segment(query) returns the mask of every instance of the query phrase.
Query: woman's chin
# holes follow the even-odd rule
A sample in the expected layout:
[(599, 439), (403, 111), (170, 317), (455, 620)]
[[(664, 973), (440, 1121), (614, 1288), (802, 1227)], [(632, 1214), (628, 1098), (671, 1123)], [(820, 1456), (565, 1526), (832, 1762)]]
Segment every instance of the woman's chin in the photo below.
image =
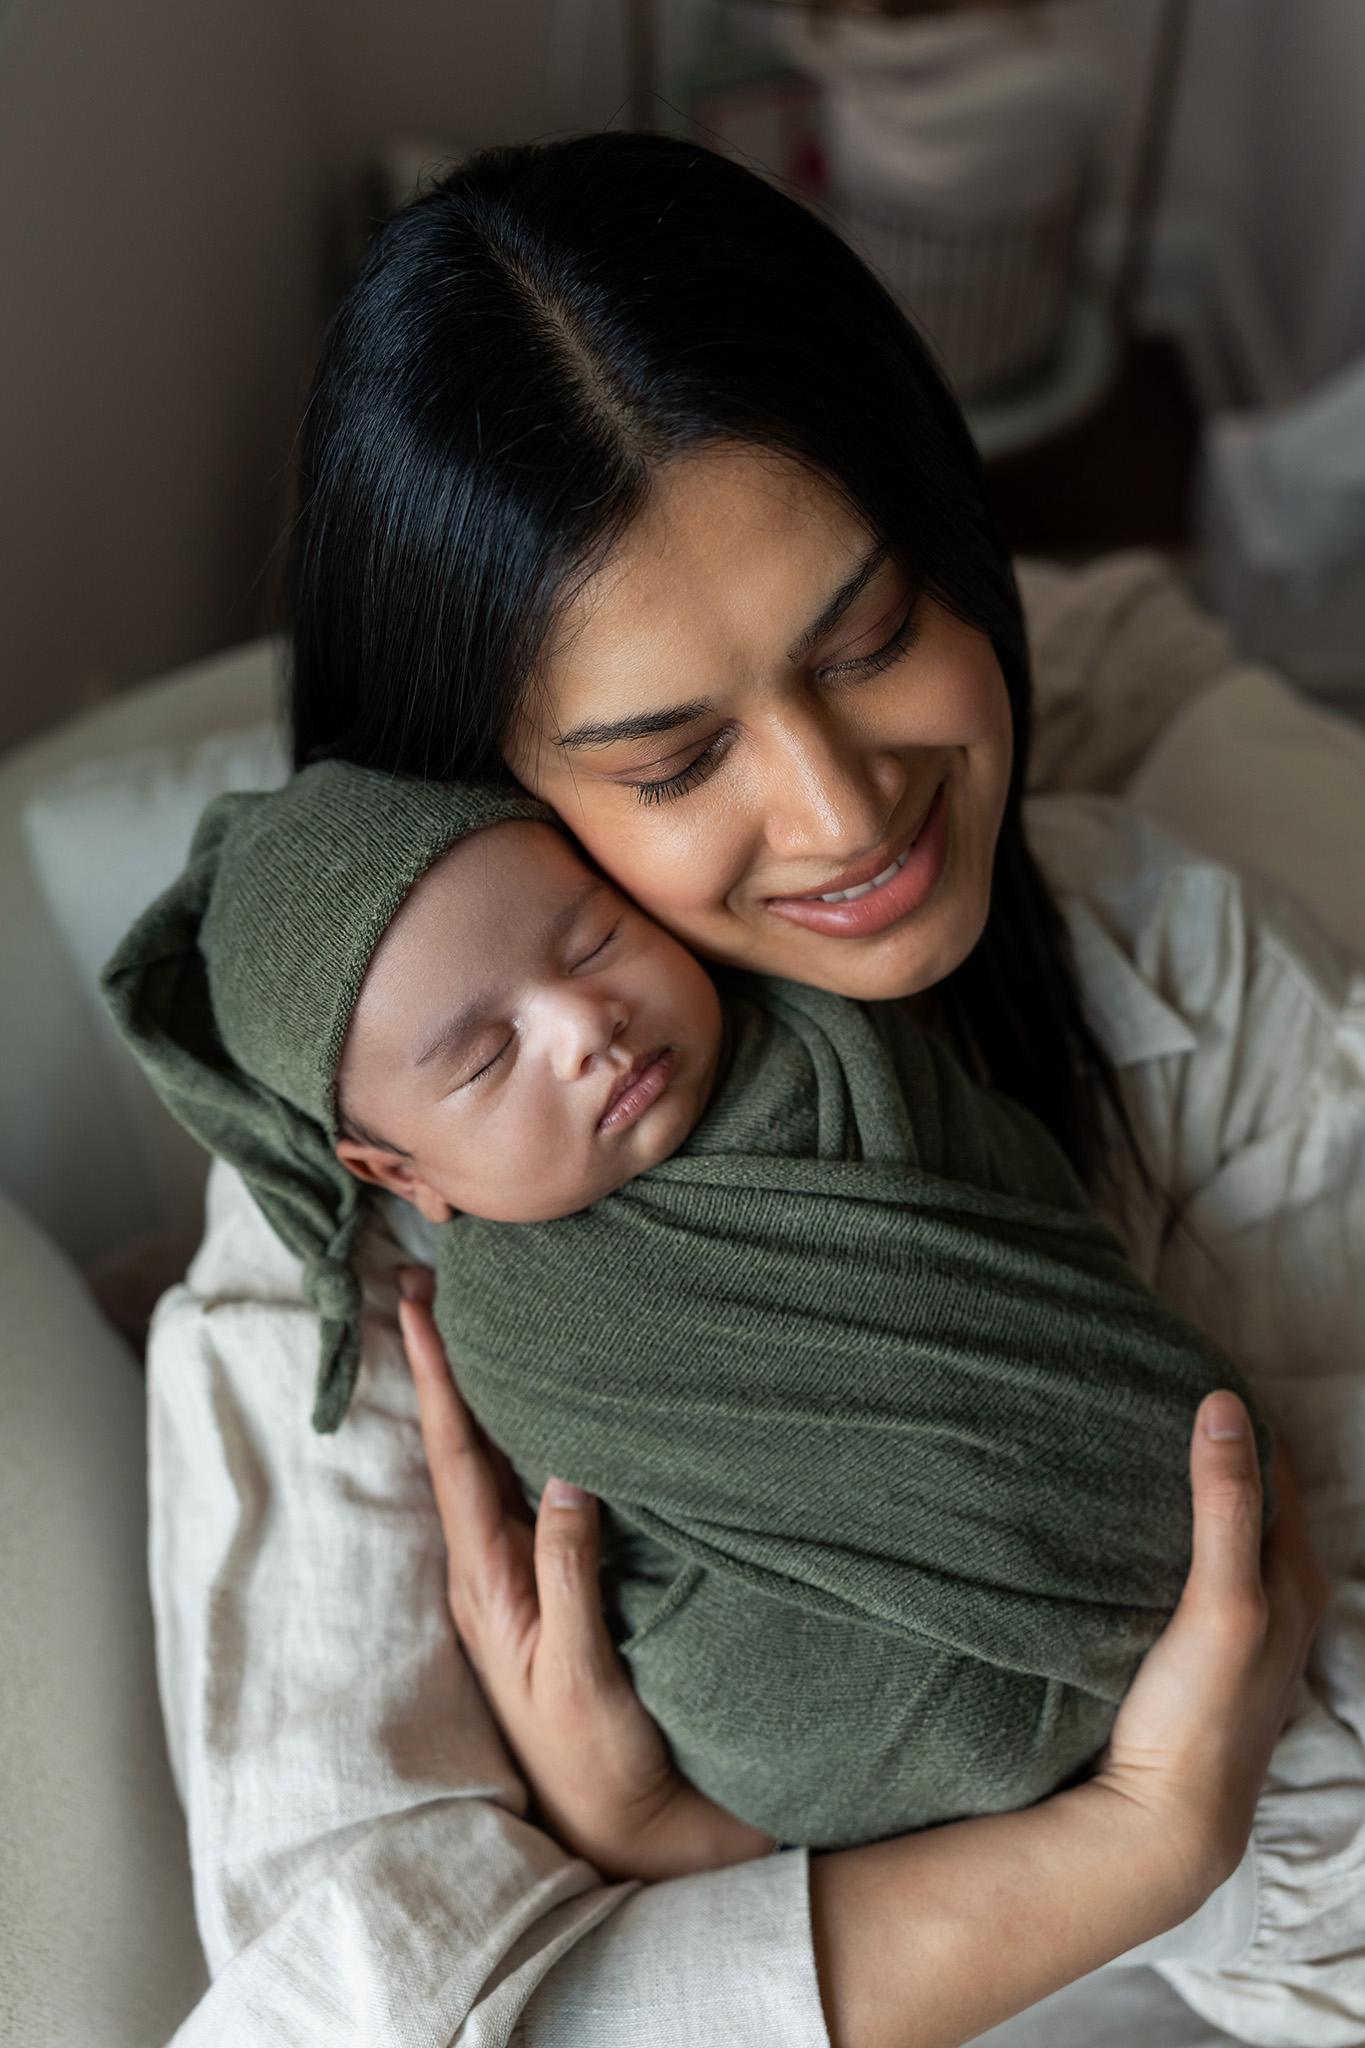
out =
[(790, 979), (799, 980), (855, 1000), (870, 1002), (900, 1000), (919, 995), (940, 983), (966, 960), (979, 933), (977, 929), (961, 940), (944, 939), (896, 943), (891, 938), (857, 952), (832, 941), (807, 955), (802, 963), (772, 970)]

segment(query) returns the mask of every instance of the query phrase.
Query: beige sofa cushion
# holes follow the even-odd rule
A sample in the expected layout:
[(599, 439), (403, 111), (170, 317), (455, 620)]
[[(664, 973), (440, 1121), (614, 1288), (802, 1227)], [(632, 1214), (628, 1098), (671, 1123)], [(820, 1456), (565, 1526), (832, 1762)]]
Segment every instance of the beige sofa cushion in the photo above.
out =
[(0, 1877), (0, 2038), (11, 2048), (160, 2048), (201, 1993), (205, 1971), (193, 1923), (184, 1823), (169, 1774), (156, 1689), (146, 1568), (143, 1382), (130, 1353), (98, 1314), (72, 1265), (14, 1205), (0, 1195), (0, 1299), (5, 1317), (0, 1376)]

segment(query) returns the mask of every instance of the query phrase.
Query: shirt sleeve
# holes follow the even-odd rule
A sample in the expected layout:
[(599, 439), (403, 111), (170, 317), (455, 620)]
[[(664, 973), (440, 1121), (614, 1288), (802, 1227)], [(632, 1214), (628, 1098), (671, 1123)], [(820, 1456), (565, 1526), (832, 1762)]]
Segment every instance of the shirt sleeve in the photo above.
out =
[(805, 1858), (796, 1853), (648, 1889), (606, 1884), (526, 1820), (526, 1794), (458, 1646), (444, 1602), (444, 1548), (425, 1469), (415, 1396), (395, 1331), (391, 1243), (366, 1247), (366, 1355), (352, 1412), (335, 1436), (318, 1437), (308, 1423), (318, 1327), (300, 1292), (298, 1267), (269, 1231), (237, 1177), (220, 1164), (211, 1176), (208, 1235), (185, 1283), (162, 1302), (149, 1345), (151, 1568), (163, 1713), (189, 1831), (197, 1917), (213, 1983), (175, 2039), (180, 2048), (373, 2045), (590, 2048), (647, 2040), (669, 2048), (736, 2048), (777, 2038), (801, 2048), (826, 2045), (811, 1944)]

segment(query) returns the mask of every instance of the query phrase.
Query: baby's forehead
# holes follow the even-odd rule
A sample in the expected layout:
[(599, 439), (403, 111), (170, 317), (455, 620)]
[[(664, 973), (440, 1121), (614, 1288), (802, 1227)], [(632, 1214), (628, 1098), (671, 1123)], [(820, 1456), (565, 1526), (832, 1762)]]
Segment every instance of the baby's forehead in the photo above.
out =
[(449, 1009), (479, 995), (495, 1003), (500, 990), (574, 928), (583, 904), (607, 887), (562, 831), (536, 821), (512, 821), (479, 830), (447, 849), (419, 876), (374, 947), (354, 1005), (342, 1063), (351, 1070), (365, 1046), (391, 1055), (422, 1027), (418, 1021), (432, 1006)]
[(566, 900), (580, 894), (585, 884), (602, 884), (603, 880), (565, 831), (545, 821), (506, 821), (466, 836), (445, 851), (419, 879), (394, 921), (421, 892), (438, 888), (452, 900), (512, 900), (524, 904), (528, 888), (534, 889), (538, 901)]
[(536, 821), (503, 822), (465, 837), (448, 849), (418, 878), (375, 947), (361, 994), (401, 961), (410, 973), (425, 954), (451, 945), (459, 949), (467, 972), (538, 946), (571, 923), (584, 899), (609, 886), (584, 859), (567, 835), (553, 826)]

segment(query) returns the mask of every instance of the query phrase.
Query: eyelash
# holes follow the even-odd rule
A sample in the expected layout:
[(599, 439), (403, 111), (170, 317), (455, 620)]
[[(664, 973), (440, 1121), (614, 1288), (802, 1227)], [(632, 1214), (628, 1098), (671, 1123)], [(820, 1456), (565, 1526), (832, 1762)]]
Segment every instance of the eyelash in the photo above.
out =
[(481, 1068), (458, 1084), (458, 1090), (470, 1087), (486, 1077), (503, 1059), (513, 1044), (514, 1034), (511, 1034), (499, 1049)]
[(616, 936), (620, 928), (619, 917), (598, 944), (573, 965), (575, 972), (587, 966), (600, 955)]
[(645, 805), (656, 804), (677, 799), (706, 779), (724, 751), (728, 733), (723, 731), (714, 737), (686, 767), (674, 775), (654, 781), (643, 781), (632, 784), (640, 803)]
[[(642, 806), (677, 800), (706, 779), (726, 749), (729, 737), (728, 729), (716, 735), (689, 764), (672, 776), (630, 784)], [(838, 676), (853, 672), (868, 675), (880, 674), (895, 664), (914, 644), (919, 606), (917, 597), (910, 605), (899, 626), (883, 646), (867, 656), (832, 666), (822, 672), (827, 676)]]
[(911, 603), (894, 633), (881, 647), (870, 654), (852, 661), (836, 664), (824, 671), (826, 675), (836, 676), (851, 670), (864, 674), (880, 674), (895, 664), (913, 645), (918, 635), (919, 601), (917, 596)]

